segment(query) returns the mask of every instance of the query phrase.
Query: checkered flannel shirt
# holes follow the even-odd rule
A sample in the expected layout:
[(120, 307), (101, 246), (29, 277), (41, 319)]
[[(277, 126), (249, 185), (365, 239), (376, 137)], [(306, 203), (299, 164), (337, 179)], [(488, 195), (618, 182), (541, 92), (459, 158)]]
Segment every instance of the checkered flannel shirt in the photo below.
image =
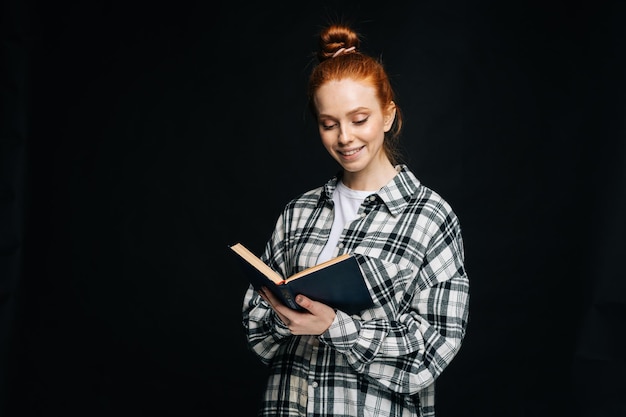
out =
[[(469, 282), (464, 266), (464, 252), (459, 221), (449, 205), (436, 193), (423, 185), (405, 165), (400, 165), (396, 176), (384, 187), (365, 199), (359, 210), (359, 217), (345, 226), (334, 256), (350, 251), (356, 255), (375, 303), (373, 307), (351, 316), (339, 310), (329, 330), (318, 336), (293, 336), (251, 286), (244, 296), (242, 321), (250, 348), (268, 367), (270, 373), (258, 416), (405, 416), (434, 417), (435, 380), (457, 354), (465, 334), (469, 309)], [(329, 236), (333, 219), (333, 194), (339, 177), (334, 177), (323, 186), (305, 193), (288, 203), (280, 216), (262, 257), (275, 270), (287, 276), (314, 265)]]

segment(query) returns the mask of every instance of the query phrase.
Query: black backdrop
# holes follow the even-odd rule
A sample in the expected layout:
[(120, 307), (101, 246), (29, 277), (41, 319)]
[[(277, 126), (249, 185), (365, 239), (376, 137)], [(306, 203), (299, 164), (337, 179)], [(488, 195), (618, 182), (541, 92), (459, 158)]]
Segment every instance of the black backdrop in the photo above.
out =
[(625, 143), (625, 7), (623, 2), (453, 1), (379, 2), (369, 5), (348, 1), (295, 4), (179, 2), (170, 4), (78, 1), (68, 2), (5, 1), (2, 17), (2, 119), (0, 281), (1, 334), (0, 416), (171, 416), (254, 415), (264, 383), (264, 369), (245, 347), (239, 312), (246, 285), (234, 270), (225, 245), (241, 240), (260, 253), (281, 207), (297, 193), (321, 184), (338, 169), (322, 148), (304, 102), (304, 89), (317, 29), (330, 18), (350, 19), (365, 36), (363, 48), (383, 59), (393, 79), (406, 120), (403, 142), (406, 160), (421, 180), (447, 198), (461, 219), (471, 284), (471, 310), (467, 338), (459, 355), (438, 381), (437, 416), (626, 416), (624, 351), (625, 285), (624, 281)]

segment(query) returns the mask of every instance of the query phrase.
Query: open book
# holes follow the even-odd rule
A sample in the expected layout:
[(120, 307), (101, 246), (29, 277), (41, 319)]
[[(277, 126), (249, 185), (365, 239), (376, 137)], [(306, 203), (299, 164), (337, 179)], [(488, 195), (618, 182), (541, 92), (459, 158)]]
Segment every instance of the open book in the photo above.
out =
[(288, 307), (298, 310), (304, 310), (295, 301), (296, 295), (301, 294), (349, 314), (355, 314), (372, 306), (373, 302), (356, 258), (351, 254), (345, 254), (301, 271), (295, 274), (285, 278), (272, 269), (242, 244), (238, 243), (229, 246), (239, 261), (243, 273), (256, 290), (264, 286), (270, 290)]

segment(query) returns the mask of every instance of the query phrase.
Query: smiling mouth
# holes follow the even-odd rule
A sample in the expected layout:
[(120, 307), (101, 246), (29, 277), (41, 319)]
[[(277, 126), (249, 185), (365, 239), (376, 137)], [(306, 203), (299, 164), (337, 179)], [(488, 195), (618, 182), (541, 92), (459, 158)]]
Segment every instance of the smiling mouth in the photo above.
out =
[(340, 154), (344, 156), (349, 156), (353, 155), (357, 153), (365, 147), (363, 145), (362, 147), (348, 151), (339, 151)]

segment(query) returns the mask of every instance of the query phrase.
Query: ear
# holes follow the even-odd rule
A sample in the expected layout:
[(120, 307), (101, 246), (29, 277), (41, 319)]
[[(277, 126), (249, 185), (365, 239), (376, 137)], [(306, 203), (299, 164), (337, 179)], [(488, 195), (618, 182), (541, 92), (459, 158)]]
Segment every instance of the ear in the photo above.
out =
[(384, 111), (384, 132), (388, 132), (391, 128), (395, 119), (396, 113), (396, 106), (394, 102), (390, 100), (390, 102), (387, 106)]

